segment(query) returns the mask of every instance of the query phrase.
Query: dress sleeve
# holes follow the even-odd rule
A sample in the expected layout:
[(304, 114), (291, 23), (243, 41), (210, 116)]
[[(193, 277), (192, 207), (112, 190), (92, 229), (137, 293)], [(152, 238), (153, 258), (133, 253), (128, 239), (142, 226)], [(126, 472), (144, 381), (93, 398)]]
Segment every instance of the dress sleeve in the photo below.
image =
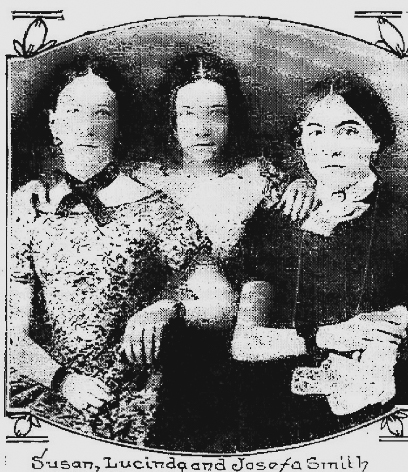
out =
[(278, 204), (285, 190), (289, 183), (289, 180), (287, 175), (276, 167), (268, 160), (264, 158), (258, 158), (258, 164), (261, 176), (264, 177), (266, 182), (263, 191), (263, 204), (265, 208), (273, 208)]
[(154, 230), (159, 248), (164, 257), (169, 267), (174, 271), (186, 268), (192, 262), (199, 259), (203, 255), (211, 253), (211, 242), (201, 230), (197, 224), (180, 206), (173, 202), (170, 198), (166, 197), (163, 201), (157, 215)]
[(375, 283), (376, 292), (371, 295), (376, 300), (373, 304), (374, 309), (391, 309), (396, 306), (403, 305), (408, 309), (408, 210), (402, 205), (398, 203), (391, 204), (386, 201), (379, 205), (378, 227), (377, 236), (373, 243), (372, 257), (373, 273), (372, 278)]
[(32, 235), (32, 228), (36, 215), (35, 209), (31, 204), (31, 196), (29, 193), (29, 187), (25, 186), (15, 192), (11, 200), (11, 212), (10, 221), (11, 225), (9, 245), (10, 253), (9, 265), (11, 281), (26, 283), (33, 283), (33, 264), (31, 239)]
[(269, 234), (266, 230), (270, 211), (260, 204), (251, 217), (246, 223), (244, 231), (242, 236), (235, 246), (231, 250), (228, 255), (223, 261), (223, 270), (228, 280), (236, 291), (240, 291), (243, 285), (252, 280), (261, 280), (258, 268), (264, 263), (264, 255), (259, 249), (260, 244), (262, 248), (263, 241), (268, 239)]

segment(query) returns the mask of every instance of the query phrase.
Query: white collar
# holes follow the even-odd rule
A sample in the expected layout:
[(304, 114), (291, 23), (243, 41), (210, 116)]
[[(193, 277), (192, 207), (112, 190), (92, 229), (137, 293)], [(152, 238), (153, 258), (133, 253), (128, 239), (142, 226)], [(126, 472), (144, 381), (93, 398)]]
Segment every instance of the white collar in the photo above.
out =
[(373, 192), (377, 177), (371, 170), (369, 174), (354, 184), (343, 191), (335, 192), (328, 186), (321, 182), (317, 182), (315, 196), (324, 206), (329, 205), (337, 206), (339, 203), (343, 206), (345, 202), (349, 203), (354, 202), (361, 202), (369, 195)]
[(342, 192), (333, 192), (326, 186), (322, 184), (316, 186), (316, 197), (322, 204), (317, 209), (312, 211), (301, 227), (303, 230), (329, 237), (337, 225), (343, 222), (350, 221), (359, 217), (369, 208), (369, 204), (363, 202), (373, 191), (375, 183), (377, 179), (376, 175), (372, 172), (371, 173), (352, 186)]
[[(100, 190), (97, 194), (102, 203), (106, 206), (111, 207), (134, 202), (147, 197), (156, 191), (147, 186), (137, 182), (131, 178), (121, 173), (120, 172), (116, 179), (108, 186)], [(49, 196), (50, 203), (43, 204), (38, 208), (42, 211), (47, 212), (53, 212), (57, 209), (58, 205), (64, 196), (70, 193), (71, 190), (65, 180), (61, 180), (60, 182), (50, 189)]]

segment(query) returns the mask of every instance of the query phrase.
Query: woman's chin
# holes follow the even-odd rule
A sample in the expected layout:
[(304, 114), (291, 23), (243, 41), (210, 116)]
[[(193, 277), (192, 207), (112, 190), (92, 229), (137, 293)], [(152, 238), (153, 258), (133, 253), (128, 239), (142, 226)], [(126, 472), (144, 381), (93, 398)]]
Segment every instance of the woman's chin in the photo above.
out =
[(330, 189), (334, 192), (339, 192), (345, 190), (359, 181), (360, 177), (353, 175), (347, 174), (347, 175), (338, 168), (334, 167), (330, 167), (323, 170), (322, 171), (316, 180), (318, 184)]
[(215, 146), (194, 146), (186, 151), (184, 161), (186, 164), (193, 165), (198, 165), (202, 164), (211, 163), (214, 161), (217, 154)]
[(78, 146), (77, 147), (64, 153), (64, 162), (66, 171), (74, 175), (78, 173), (91, 176), (98, 172), (110, 162), (113, 160), (110, 152), (108, 149), (102, 148), (82, 147)]

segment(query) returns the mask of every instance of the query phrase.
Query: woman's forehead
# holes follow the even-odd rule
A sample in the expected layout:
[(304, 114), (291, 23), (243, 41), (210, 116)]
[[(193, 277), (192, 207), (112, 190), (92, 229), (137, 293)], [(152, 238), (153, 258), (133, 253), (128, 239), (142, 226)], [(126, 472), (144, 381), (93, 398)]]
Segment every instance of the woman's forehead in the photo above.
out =
[(346, 121), (353, 121), (367, 126), (365, 122), (346, 102), (342, 96), (335, 94), (329, 94), (314, 105), (312, 109), (303, 122), (304, 125), (308, 125), (317, 124), (323, 126), (336, 126)]
[(107, 81), (89, 71), (86, 75), (74, 78), (60, 93), (58, 97), (58, 104), (75, 103), (82, 105), (101, 104), (110, 105), (114, 106), (116, 99), (115, 94), (108, 85)]
[(179, 89), (176, 98), (176, 107), (191, 106), (213, 106), (215, 105), (226, 106), (228, 103), (225, 87), (215, 82), (205, 79), (201, 79), (197, 81), (186, 85)]

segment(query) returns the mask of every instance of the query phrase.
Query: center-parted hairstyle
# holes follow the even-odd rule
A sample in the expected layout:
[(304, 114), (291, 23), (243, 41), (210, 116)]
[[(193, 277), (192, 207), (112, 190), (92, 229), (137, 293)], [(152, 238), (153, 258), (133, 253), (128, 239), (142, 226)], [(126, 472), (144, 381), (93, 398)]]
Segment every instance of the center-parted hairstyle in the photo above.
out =
[(292, 129), (291, 142), (295, 147), (299, 147), (299, 139), (302, 133), (302, 122), (305, 120), (316, 104), (330, 94), (335, 94), (341, 96), (349, 107), (353, 109), (365, 122), (370, 128), (373, 133), (380, 141), (379, 154), (386, 148), (394, 143), (396, 134), (395, 124), (393, 119), (384, 100), (374, 88), (368, 80), (361, 76), (347, 71), (343, 73), (336, 72), (319, 81), (314, 84), (307, 95), (299, 101)]
[(228, 102), (229, 126), (227, 143), (223, 152), (226, 167), (232, 168), (240, 164), (242, 158), (246, 151), (249, 124), (246, 100), (242, 92), (238, 71), (234, 63), (211, 52), (198, 50), (176, 55), (168, 65), (162, 82), (159, 88), (159, 92), (161, 104), (158, 111), (157, 121), (163, 123), (162, 127), (166, 135), (165, 148), (166, 159), (169, 165), (179, 163), (181, 159), (181, 151), (178, 146), (176, 130), (177, 128), (176, 99), (178, 91), (184, 86), (195, 82), (201, 79), (206, 79), (217, 83), (225, 88)]
[(77, 78), (82, 77), (91, 72), (106, 81), (110, 89), (114, 92), (118, 105), (118, 136), (114, 151), (115, 158), (119, 160), (125, 159), (131, 142), (134, 138), (136, 123), (134, 112), (135, 92), (130, 85), (130, 81), (126, 74), (119, 70), (117, 65), (108, 58), (83, 56), (77, 56), (68, 63), (61, 64), (44, 76), (41, 89), (27, 113), (22, 119), (17, 119), (12, 122), (13, 172), (13, 187), (15, 188), (28, 180), (40, 178), (49, 184), (53, 179), (53, 169), (63, 168), (63, 160), (49, 128), (49, 110), (55, 110), (58, 102), (58, 98), (63, 89)]

